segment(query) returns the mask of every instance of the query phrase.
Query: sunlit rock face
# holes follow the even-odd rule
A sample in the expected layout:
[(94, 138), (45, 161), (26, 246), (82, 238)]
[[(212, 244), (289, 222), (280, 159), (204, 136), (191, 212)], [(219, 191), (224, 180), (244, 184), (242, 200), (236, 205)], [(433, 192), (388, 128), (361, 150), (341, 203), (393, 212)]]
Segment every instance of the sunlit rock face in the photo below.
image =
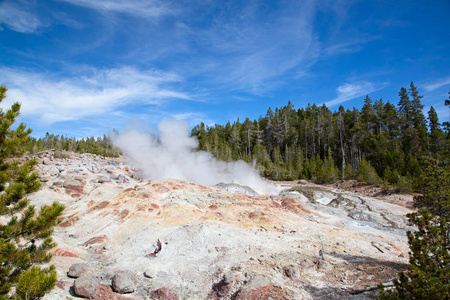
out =
[[(100, 284), (92, 298), (99, 299), (108, 294), (108, 299), (227, 299), (329, 299), (372, 299), (373, 294), (367, 293), (353, 295), (348, 292), (391, 280), (408, 262), (408, 247), (405, 231), (409, 229), (405, 216), (411, 210), (386, 196), (372, 197), (331, 187), (323, 187), (307, 183), (287, 183), (292, 189), (276, 195), (260, 195), (236, 184), (203, 185), (180, 179), (147, 180), (136, 166), (128, 165), (124, 159), (107, 159), (87, 154), (72, 154), (70, 159), (54, 159), (52, 151), (40, 155), (38, 168), (44, 188), (28, 197), (37, 206), (57, 200), (66, 206), (60, 225), (55, 228), (54, 238), (58, 245), (53, 251), (52, 263), (56, 266), (59, 283), (45, 299), (64, 299), (71, 296), (74, 280), (67, 275), (71, 265), (83, 262)], [(134, 290), (121, 295), (112, 289), (112, 281), (115, 275), (127, 273)]]

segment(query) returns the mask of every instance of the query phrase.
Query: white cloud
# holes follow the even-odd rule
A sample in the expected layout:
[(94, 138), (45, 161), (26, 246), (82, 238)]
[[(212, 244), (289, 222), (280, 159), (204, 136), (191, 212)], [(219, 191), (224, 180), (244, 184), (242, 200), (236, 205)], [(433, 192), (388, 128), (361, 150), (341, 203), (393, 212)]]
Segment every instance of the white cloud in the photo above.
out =
[(73, 77), (58, 79), (53, 79), (47, 74), (34, 73), (5, 68), (0, 68), (0, 76), (8, 88), (8, 99), (22, 103), (21, 113), (24, 117), (36, 119), (43, 123), (50, 124), (62, 121), (72, 121), (90, 117), (101, 116), (116, 113), (123, 109), (136, 104), (153, 105), (158, 105), (170, 99), (190, 99), (187, 94), (173, 90), (168, 85), (181, 79), (173, 74), (154, 71), (139, 71), (134, 68), (125, 67), (120, 69), (98, 70), (93, 70), (89, 76)]
[(338, 96), (334, 99), (325, 103), (325, 105), (329, 107), (334, 106), (347, 101), (360, 97), (362, 97), (370, 93), (381, 89), (383, 87), (374, 87), (372, 83), (368, 82), (359, 82), (355, 83), (347, 83), (342, 85), (337, 88), (337, 92)]
[(27, 1), (12, 1), (6, 0), (0, 4), (0, 24), (4, 24), (12, 30), (19, 32), (26, 33), (31, 33), (37, 31), (43, 24), (33, 13), (29, 11), (30, 5)]
[(433, 91), (447, 85), (450, 85), (450, 77), (445, 77), (447, 78), (442, 78), (438, 80), (435, 82), (427, 84), (424, 86), (425, 90), (429, 91)]
[[(209, 26), (196, 27), (197, 25), (187, 21), (187, 25), (191, 29), (182, 31), (196, 42), (193, 46), (208, 49), (201, 56), (195, 57), (195, 70), (187, 70), (209, 79), (205, 84), (211, 84), (218, 88), (230, 90), (242, 90), (255, 94), (262, 94), (286, 83), (281, 77), (285, 75), (295, 77), (299, 74), (304, 74), (317, 59), (320, 52), (313, 24), (315, 12), (315, 1), (290, 2), (285, 6), (278, 7), (268, 12), (264, 12), (264, 18), (261, 17), (264, 7), (253, 2), (232, 2), (231, 5), (211, 4), (215, 7), (207, 8), (214, 11), (214, 19)], [(194, 54), (197, 48), (192, 48)]]
[(346, 54), (358, 52), (358, 51), (362, 50), (364, 45), (372, 41), (381, 39), (383, 37), (380, 35), (375, 35), (377, 36), (372, 36), (361, 38), (355, 38), (349, 41), (339, 43), (332, 45), (329, 47), (324, 49), (323, 51), (324, 55), (331, 56), (342, 54)]
[(216, 123), (214, 121), (207, 117), (205, 113), (199, 112), (182, 112), (178, 113), (175, 113), (171, 114), (171, 118), (177, 120), (185, 121), (189, 123), (189, 125), (193, 127), (194, 126), (202, 122), (208, 126), (212, 126)]
[(119, 13), (124, 13), (130, 15), (142, 17), (149, 17), (154, 18), (173, 13), (169, 7), (165, 5), (164, 1), (152, 0), (126, 0), (128, 1), (119, 0), (59, 0), (70, 3), (74, 5), (85, 7), (99, 11)]

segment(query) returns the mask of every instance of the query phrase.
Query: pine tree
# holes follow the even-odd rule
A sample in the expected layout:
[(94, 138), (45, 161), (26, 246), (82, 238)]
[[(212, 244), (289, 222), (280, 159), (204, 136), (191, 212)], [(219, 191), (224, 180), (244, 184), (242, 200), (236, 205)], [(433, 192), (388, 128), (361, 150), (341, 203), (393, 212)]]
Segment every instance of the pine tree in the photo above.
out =
[[(40, 186), (38, 175), (33, 169), (37, 163), (36, 159), (27, 161), (21, 164), (10, 158), (20, 155), (21, 144), (27, 140), (31, 130), (26, 128), (24, 124), (19, 124), (16, 129), (11, 129), (11, 126), (19, 115), (20, 103), (15, 103), (6, 111), (0, 110), (0, 162), (0, 216), (4, 222), (0, 226), (0, 299), (7, 299), (10, 293), (13, 293), (12, 297), (24, 299), (32, 299), (42, 296), (56, 284), (56, 273), (53, 267), (41, 268), (37, 265), (49, 262), (51, 255), (48, 250), (55, 246), (51, 236), (53, 226), (57, 224), (60, 215), (64, 207), (56, 202), (49, 206), (42, 206), (37, 214), (35, 207), (29, 204), (26, 194), (37, 190)], [(7, 87), (0, 85), (0, 103), (6, 96)], [(16, 286), (15, 293), (10, 290)]]
[(410, 257), (410, 262), (407, 272), (401, 272), (398, 279), (394, 279), (394, 289), (381, 292), (381, 299), (450, 299), (450, 244), (448, 239), (450, 228), (450, 224), (443, 218), (433, 216), (428, 210), (423, 209), (416, 213), (408, 215), (410, 221), (419, 228), (415, 233), (408, 232), (408, 239), (411, 250)]
[(450, 91), (448, 92), (449, 96), (449, 99), (445, 99), (444, 104), (446, 107), (447, 105), (449, 109), (448, 114), (448, 121), (443, 123), (444, 129), (446, 131), (447, 137), (448, 139), (450, 136)]
[(413, 137), (414, 127), (412, 119), (412, 105), (409, 97), (409, 93), (406, 89), (402, 87), (399, 93), (400, 100), (398, 104), (402, 125), (401, 127), (402, 135), (403, 152), (408, 153), (411, 151)]
[(410, 88), (411, 94), (412, 100), (411, 98), (412, 120), (414, 128), (413, 137), (413, 150), (416, 155), (420, 153), (424, 149), (427, 131), (426, 126), (426, 120), (423, 111), (424, 105), (420, 102), (423, 96), (419, 94), (415, 85), (411, 81)]
[(430, 151), (434, 154), (435, 154), (443, 148), (444, 134), (441, 128), (441, 124), (439, 123), (439, 119), (437, 114), (432, 105), (428, 113), (429, 126), (430, 130), (430, 136), (427, 140), (428, 146), (429, 151)]
[(398, 279), (394, 279), (394, 288), (390, 290), (384, 290), (383, 285), (380, 299), (450, 299), (450, 216), (449, 212), (450, 204), (450, 170), (449, 166), (441, 167), (435, 161), (430, 161), (424, 184), (423, 196), (415, 197), (415, 206), (428, 208), (408, 215), (409, 221), (417, 226), (417, 232), (407, 232), (410, 249), (410, 261), (407, 272), (401, 272)]
[(377, 173), (373, 166), (371, 166), (364, 158), (360, 163), (358, 169), (357, 175), (357, 179), (362, 182), (366, 182), (370, 184), (376, 185), (380, 185), (382, 182), (381, 178), (377, 175)]
[(434, 160), (429, 160), (426, 170), (422, 187), (423, 195), (415, 197), (415, 206), (421, 208), (426, 208), (435, 215), (440, 217), (447, 218), (447, 221), (450, 221), (450, 165), (441, 166)]

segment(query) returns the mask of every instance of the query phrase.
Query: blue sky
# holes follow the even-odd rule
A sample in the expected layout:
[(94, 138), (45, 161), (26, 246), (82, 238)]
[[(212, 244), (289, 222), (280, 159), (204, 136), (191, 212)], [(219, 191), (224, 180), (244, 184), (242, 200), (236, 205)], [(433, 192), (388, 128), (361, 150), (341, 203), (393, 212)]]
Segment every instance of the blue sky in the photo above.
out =
[(192, 127), (202, 121), (208, 125), (247, 118), (256, 119), (268, 109), (283, 106), (290, 100), (296, 108), (306, 107), (308, 103), (325, 104), (335, 111), (342, 104), (345, 108), (361, 107), (365, 95), (397, 104), (399, 89), (413, 81), (424, 98), (425, 114), (431, 105), (438, 111), (441, 122), (448, 120), (448, 109), (443, 105), (450, 89), (450, 1), (382, 1), (313, 0), (291, 1), (250, 1), (90, 0), (0, 0), (0, 83), (8, 86), (8, 97), (2, 108), (17, 100), (23, 104), (21, 120), (34, 130), (33, 135), (39, 138), (47, 132), (77, 137), (99, 136), (115, 128), (120, 130), (137, 120), (146, 126), (156, 125), (163, 119), (185, 119)]

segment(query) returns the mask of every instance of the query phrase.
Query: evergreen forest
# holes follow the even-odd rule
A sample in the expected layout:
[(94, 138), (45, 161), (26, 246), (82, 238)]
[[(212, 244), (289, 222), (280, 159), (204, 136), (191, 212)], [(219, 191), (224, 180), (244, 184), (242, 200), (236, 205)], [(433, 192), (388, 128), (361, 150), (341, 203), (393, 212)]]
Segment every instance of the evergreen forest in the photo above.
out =
[[(47, 132), (44, 138), (40, 138), (38, 139), (30, 137), (23, 147), (30, 153), (34, 154), (48, 150), (53, 150), (63, 159), (66, 153), (60, 151), (66, 151), (80, 153), (90, 153), (107, 157), (118, 157), (120, 154), (120, 150), (113, 146), (109, 136), (105, 135), (102, 137), (93, 137), (78, 139), (61, 135), (50, 134)], [(118, 132), (114, 130), (113, 134), (117, 134)]]
[[(393, 186), (399, 191), (405, 192), (420, 189), (427, 160), (431, 158), (446, 166), (450, 158), (450, 122), (440, 123), (436, 110), (431, 106), (426, 116), (423, 111), (422, 97), (413, 82), (408, 89), (402, 87), (398, 95), (399, 100), (397, 105), (381, 100), (373, 100), (366, 95), (362, 109), (339, 107), (337, 111), (331, 111), (325, 104), (320, 106), (308, 104), (306, 108), (295, 109), (290, 101), (284, 107), (267, 110), (266, 115), (252, 121), (248, 117), (241, 123), (239, 119), (232, 124), (206, 126), (203, 122), (194, 127), (190, 133), (199, 139), (199, 150), (211, 152), (216, 158), (226, 161), (243, 160), (254, 165), (264, 177), (276, 180), (291, 180), (302, 179), (311, 180), (317, 183), (332, 183), (339, 179), (355, 179), (377, 185)], [(450, 100), (444, 99), (446, 105), (450, 110)]]

